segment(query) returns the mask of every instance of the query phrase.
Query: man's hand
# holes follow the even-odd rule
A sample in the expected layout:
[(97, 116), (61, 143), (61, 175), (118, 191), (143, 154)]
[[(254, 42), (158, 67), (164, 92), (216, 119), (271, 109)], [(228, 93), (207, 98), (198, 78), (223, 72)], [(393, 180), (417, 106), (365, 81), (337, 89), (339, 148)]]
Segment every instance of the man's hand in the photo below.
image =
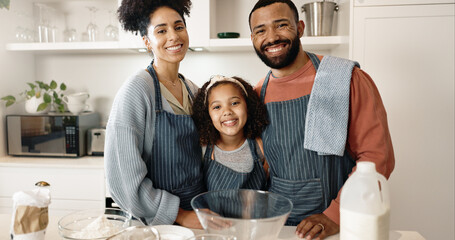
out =
[(316, 239), (321, 240), (328, 236), (338, 233), (340, 229), (338, 224), (334, 222), (325, 215), (323, 214), (314, 214), (302, 220), (300, 224), (296, 228), (296, 234), (300, 238), (306, 237), (305, 239), (309, 240), (315, 238), (316, 235), (319, 234)]
[(194, 211), (182, 210), (184, 209), (179, 208), (178, 214), (176, 219), (176, 223), (184, 227), (196, 229), (202, 229), (202, 227), (196, 214)]

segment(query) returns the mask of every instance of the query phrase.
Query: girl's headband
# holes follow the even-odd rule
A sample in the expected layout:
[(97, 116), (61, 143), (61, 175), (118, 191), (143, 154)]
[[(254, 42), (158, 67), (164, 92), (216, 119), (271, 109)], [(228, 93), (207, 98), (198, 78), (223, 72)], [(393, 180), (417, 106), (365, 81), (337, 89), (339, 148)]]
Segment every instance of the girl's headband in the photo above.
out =
[(248, 95), (248, 94), (245, 88), (241, 82), (233, 78), (229, 77), (227, 77), (219, 75), (215, 75), (210, 78), (210, 84), (207, 86), (206, 91), (206, 95), (209, 90), (214, 84), (218, 82), (225, 81), (231, 82), (236, 84), (239, 85), (244, 92), (247, 97)]

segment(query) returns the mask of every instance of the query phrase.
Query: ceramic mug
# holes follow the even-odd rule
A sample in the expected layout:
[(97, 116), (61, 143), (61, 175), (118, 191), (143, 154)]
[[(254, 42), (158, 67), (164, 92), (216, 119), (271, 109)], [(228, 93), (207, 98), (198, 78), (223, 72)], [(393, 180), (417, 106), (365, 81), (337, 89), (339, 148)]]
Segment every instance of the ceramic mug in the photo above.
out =
[(82, 103), (84, 104), (67, 104), (67, 107), (68, 109), (71, 113), (76, 115), (85, 111), (88, 110), (89, 106), (89, 105)]
[(65, 103), (70, 104), (85, 104), (85, 101), (89, 98), (89, 94), (86, 92), (78, 92), (80, 93), (76, 93), (64, 96), (62, 99)]

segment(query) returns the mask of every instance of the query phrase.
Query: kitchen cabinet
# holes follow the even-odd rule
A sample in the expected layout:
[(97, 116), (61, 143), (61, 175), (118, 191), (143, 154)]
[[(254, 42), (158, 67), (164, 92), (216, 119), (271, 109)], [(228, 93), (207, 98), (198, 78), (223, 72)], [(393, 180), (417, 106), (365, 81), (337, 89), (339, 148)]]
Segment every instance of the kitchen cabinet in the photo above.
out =
[[(45, 5), (57, 10), (55, 15), (59, 36), (56, 43), (18, 42), (7, 44), (6, 49), (12, 51), (22, 51), (47, 54), (67, 52), (89, 53), (130, 52), (145, 49), (140, 36), (125, 32), (121, 28), (117, 20), (113, 21), (119, 29), (119, 37), (117, 41), (86, 42), (81, 40), (81, 34), (86, 31), (86, 27), (90, 21), (90, 13), (86, 7), (93, 6), (97, 8), (96, 19), (100, 36), (103, 36), (104, 29), (109, 23), (108, 11), (115, 11), (122, 0), (100, 0), (91, 2), (75, 0), (66, 1), (60, 0), (41, 0)], [(254, 51), (250, 38), (250, 32), (248, 22), (248, 15), (257, 0), (193, 0), (190, 17), (186, 17), (190, 41), (190, 49), (194, 50), (198, 48), (210, 51)], [(340, 49), (346, 53), (349, 45), (350, 0), (339, 0), (340, 10), (335, 13), (334, 36), (316, 37), (303, 36), (301, 42), (305, 50), (315, 50), (336, 51)], [(75, 42), (64, 42), (62, 37), (63, 31), (68, 28), (75, 28), (79, 41)], [(31, 0), (26, 0), (28, 12), (24, 15), (32, 15), (34, 21), (39, 21), (36, 7)], [(220, 32), (240, 32), (240, 38), (230, 39), (219, 39), (216, 34)], [(293, 0), (298, 9), (304, 4), (306, 0)], [(304, 19), (304, 14), (300, 12), (300, 19)], [(15, 9), (16, 3), (12, 2), (12, 9)], [(27, 23), (31, 27), (36, 28), (33, 23)]]
[(454, 203), (454, 132), (454, 102), (455, 76), (454, 72), (455, 30), (454, 4), (432, 4), (426, 5), (373, 6), (367, 7), (354, 7), (353, 47), (352, 58), (360, 62), (362, 69), (369, 73), (379, 90), (387, 112), (390, 131), (395, 153), (396, 165), (390, 179), (391, 193), (391, 226), (402, 229), (417, 229), (425, 236), (432, 239), (453, 239), (454, 233)]
[(2, 157), (0, 160), (0, 213), (11, 213), (13, 205), (12, 197), (15, 192), (33, 189), (36, 182), (41, 181), (47, 181), (51, 186), (51, 203), (49, 207), (50, 214), (60, 216), (76, 210), (95, 209), (104, 208), (106, 196), (103, 157), (87, 157), (70, 159), (68, 158), (50, 158)]

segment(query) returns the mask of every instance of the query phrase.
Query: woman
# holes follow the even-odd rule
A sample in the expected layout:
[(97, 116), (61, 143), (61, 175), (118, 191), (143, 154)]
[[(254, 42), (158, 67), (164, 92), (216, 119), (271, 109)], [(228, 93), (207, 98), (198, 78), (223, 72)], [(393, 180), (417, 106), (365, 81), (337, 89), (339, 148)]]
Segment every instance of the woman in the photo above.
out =
[(175, 223), (192, 228), (202, 228), (190, 205), (191, 198), (204, 191), (201, 169), (201, 150), (198, 144), (198, 135), (190, 115), (192, 99), (198, 87), (178, 72), (180, 63), (188, 50), (189, 41), (183, 14), (188, 14), (191, 4), (190, 0), (150, 0), (146, 1), (132, 0), (123, 0), (118, 10), (120, 22), (125, 30), (140, 33), (147, 48), (153, 55), (153, 60), (146, 69), (142, 69), (130, 78), (121, 88), (115, 98), (107, 126), (105, 157), (106, 174), (110, 192), (114, 200), (120, 207), (149, 224), (171, 224)]

